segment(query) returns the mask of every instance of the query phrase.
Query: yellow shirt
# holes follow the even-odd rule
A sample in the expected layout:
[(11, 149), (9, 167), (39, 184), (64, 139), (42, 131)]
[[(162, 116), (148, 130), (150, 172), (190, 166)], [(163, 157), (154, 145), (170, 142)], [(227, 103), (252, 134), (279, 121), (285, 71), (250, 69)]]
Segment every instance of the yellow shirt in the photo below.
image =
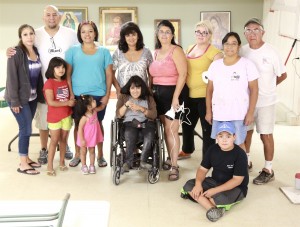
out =
[[(202, 79), (202, 73), (208, 70), (208, 69), (214, 58), (217, 54), (221, 52), (221, 51), (212, 45), (210, 45), (204, 54), (198, 57), (193, 58), (191, 57), (187, 57), (188, 70), (187, 73), (187, 84), (189, 88), (189, 97), (194, 98), (201, 98), (206, 96), (206, 89), (207, 85)], [(193, 45), (189, 47), (187, 51), (187, 55), (195, 46), (196, 45)]]

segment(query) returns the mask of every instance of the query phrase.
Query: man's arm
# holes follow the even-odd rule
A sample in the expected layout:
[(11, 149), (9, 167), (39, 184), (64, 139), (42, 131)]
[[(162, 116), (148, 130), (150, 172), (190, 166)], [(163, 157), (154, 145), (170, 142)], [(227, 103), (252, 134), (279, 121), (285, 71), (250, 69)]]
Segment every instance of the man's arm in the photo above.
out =
[(282, 74), (281, 75), (281, 76), (276, 78), (276, 85), (278, 85), (279, 84), (287, 78), (287, 73), (286, 72)]

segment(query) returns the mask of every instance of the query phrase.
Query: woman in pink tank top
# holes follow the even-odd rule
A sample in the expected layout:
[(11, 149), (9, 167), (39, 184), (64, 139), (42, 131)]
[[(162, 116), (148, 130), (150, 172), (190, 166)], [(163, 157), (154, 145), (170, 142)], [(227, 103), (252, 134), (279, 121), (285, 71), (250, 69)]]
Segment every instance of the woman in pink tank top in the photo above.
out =
[(176, 113), (174, 121), (165, 117), (165, 113), (171, 109), (171, 107), (176, 111), (180, 106), (188, 95), (188, 90), (186, 84), (185, 86), (187, 71), (187, 64), (184, 52), (180, 46), (175, 43), (174, 36), (175, 29), (171, 22), (167, 20), (163, 20), (157, 25), (154, 59), (150, 66), (151, 84), (154, 98), (157, 104), (157, 111), (161, 121), (163, 122), (167, 148), (169, 156), (165, 164), (171, 168), (169, 175), (169, 180), (174, 181), (179, 179), (179, 171), (177, 161), (180, 144), (178, 132), (180, 124), (179, 123), (179, 117), (180, 113)]

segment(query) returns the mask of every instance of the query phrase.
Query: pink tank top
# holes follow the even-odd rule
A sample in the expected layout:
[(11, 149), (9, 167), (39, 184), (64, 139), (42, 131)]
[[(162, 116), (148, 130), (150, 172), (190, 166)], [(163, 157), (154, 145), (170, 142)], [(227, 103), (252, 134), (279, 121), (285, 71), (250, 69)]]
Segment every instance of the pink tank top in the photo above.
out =
[(152, 77), (154, 86), (155, 85), (176, 85), (178, 77), (178, 72), (175, 64), (172, 58), (172, 57), (174, 50), (177, 46), (175, 46), (168, 54), (165, 58), (161, 60), (156, 59), (158, 51), (159, 50), (155, 50), (154, 57), (154, 59), (149, 68), (150, 74)]

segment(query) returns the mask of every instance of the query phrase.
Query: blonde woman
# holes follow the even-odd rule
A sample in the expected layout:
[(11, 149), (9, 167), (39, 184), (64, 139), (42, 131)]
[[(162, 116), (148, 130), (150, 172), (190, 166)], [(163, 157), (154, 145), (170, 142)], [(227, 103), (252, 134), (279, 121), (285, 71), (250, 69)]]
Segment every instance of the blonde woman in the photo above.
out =
[(188, 114), (188, 118), (191, 123), (190, 125), (186, 124), (182, 124), (183, 136), (183, 141), (182, 150), (179, 154), (179, 159), (190, 158), (195, 149), (194, 140), (194, 130), (198, 120), (200, 119), (203, 140), (202, 151), (202, 158), (210, 146), (215, 143), (215, 140), (211, 138), (211, 125), (205, 120), (206, 108), (205, 98), (206, 96), (206, 89), (207, 85), (202, 78), (203, 74), (207, 71), (212, 62), (223, 57), (222, 52), (211, 44), (212, 38), (212, 25), (208, 20), (197, 22), (195, 29), (195, 43), (189, 46), (186, 53), (187, 63), (188, 66), (187, 71), (187, 84), (189, 88), (189, 97), (184, 105), (190, 109), (190, 113)]

